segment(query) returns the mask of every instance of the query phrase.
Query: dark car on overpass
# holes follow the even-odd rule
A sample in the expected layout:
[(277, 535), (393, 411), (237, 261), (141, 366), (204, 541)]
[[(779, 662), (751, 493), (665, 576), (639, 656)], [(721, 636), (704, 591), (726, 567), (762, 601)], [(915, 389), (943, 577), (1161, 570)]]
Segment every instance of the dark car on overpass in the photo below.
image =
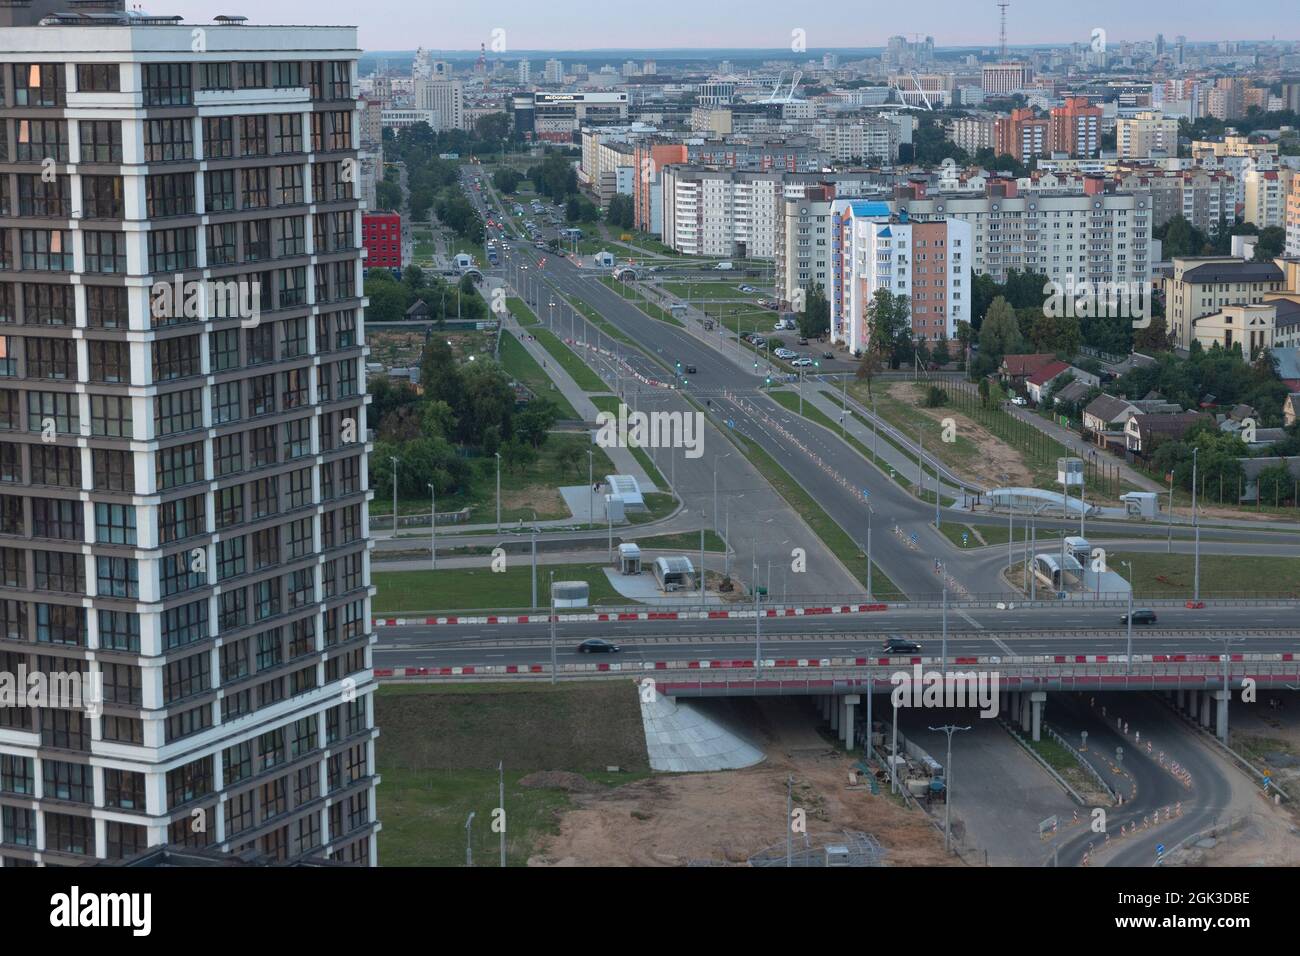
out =
[(602, 639), (594, 638), (583, 641), (577, 648), (578, 652), (583, 653), (615, 653), (620, 651), (620, 647), (613, 643)]
[(883, 650), (887, 652), (910, 653), (916, 653), (920, 652), (921, 648), (920, 644), (910, 640), (900, 637), (890, 637), (884, 643)]
[[(1133, 625), (1150, 625), (1157, 623), (1157, 616), (1153, 610), (1149, 609), (1136, 609), (1131, 612)], [(1121, 615), (1120, 622), (1123, 626), (1129, 624), (1129, 615)]]

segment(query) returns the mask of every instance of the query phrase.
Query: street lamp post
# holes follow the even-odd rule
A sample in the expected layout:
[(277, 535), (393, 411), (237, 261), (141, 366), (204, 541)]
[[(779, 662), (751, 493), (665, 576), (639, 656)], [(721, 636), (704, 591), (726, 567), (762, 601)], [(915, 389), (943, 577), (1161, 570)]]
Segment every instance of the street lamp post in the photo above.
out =
[(594, 480), (593, 476), (594, 462), (594, 451), (588, 448), (587, 453), (589, 460), (589, 475), (588, 479), (589, 497), (589, 524), (594, 526)]
[(501, 531), (501, 501), (500, 480), (501, 458), (500, 452), (495, 452), (496, 464), (496, 530), (499, 535)]
[(554, 571), (552, 570), (549, 575), (550, 581), (549, 586), (550, 600), (549, 627), (551, 662), (551, 683), (555, 685), (557, 678), (557, 636), (554, 587)]
[(1130, 589), (1127, 598), (1127, 605), (1126, 626), (1127, 630), (1126, 645), (1126, 673), (1131, 673), (1133, 613), (1133, 594), (1134, 578), (1132, 565), (1128, 560), (1120, 563), (1128, 568)]
[(947, 737), (947, 756), (944, 771), (945, 797), (945, 850), (951, 852), (951, 807), (953, 798), (952, 777), (952, 737), (955, 732), (968, 731), (970, 727), (958, 727), (954, 725), (947, 725), (939, 727), (929, 727), (932, 732), (944, 732)]
[(392, 534), (394, 539), (396, 539), (398, 530), (397, 492), (397, 470), (400, 459), (390, 456), (390, 460), (392, 467)]
[(436, 490), (434, 484), (430, 483), (428, 484), (431, 494), (431, 570), (436, 570)]
[(1199, 446), (1193, 449), (1192, 503), (1194, 531), (1194, 590), (1193, 601), (1199, 601), (1199, 517), (1196, 500), (1198, 459)]
[(537, 543), (538, 525), (537, 512), (533, 509), (533, 522), (530, 536), (531, 542), (531, 608), (537, 608)]
[(465, 824), (466, 836), (466, 867), (473, 867), (472, 848), (472, 824), (475, 817), (475, 812), (471, 811), (468, 816)]

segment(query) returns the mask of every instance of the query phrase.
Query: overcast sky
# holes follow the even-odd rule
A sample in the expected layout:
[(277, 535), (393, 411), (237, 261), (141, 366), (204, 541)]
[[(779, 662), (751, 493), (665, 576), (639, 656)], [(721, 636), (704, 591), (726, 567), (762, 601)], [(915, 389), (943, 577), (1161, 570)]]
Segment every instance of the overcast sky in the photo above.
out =
[[(217, 13), (245, 14), (252, 23), (358, 25), (363, 50), (408, 50), (420, 45), (430, 49), (477, 50), (481, 42), (491, 44), (494, 29), (504, 30), (507, 60), (511, 50), (555, 50), (729, 47), (790, 48), (792, 30), (803, 29), (808, 47), (879, 47), (890, 35), (932, 34), (938, 46), (995, 46), (998, 38), (998, 11), (995, 0), (930, 0), (926, 4), (838, 0), (814, 3), (785, 0), (624, 0), (612, 3), (599, 0), (434, 0), (367, 0), (363, 3), (332, 0), (263, 0), (243, 6), (223, 0), (218, 8), (209, 0), (147, 0), (145, 10), (156, 13), (179, 13), (191, 22), (204, 22)], [(1077, 4), (1054, 0), (1013, 0), (1008, 13), (1008, 39), (1011, 44), (1087, 42), (1094, 28), (1104, 28), (1110, 42), (1185, 35), (1191, 40), (1300, 38), (1295, 0), (1254, 0), (1241, 6), (1243, 17), (1225, 16), (1234, 5), (1221, 0), (1095, 0)]]

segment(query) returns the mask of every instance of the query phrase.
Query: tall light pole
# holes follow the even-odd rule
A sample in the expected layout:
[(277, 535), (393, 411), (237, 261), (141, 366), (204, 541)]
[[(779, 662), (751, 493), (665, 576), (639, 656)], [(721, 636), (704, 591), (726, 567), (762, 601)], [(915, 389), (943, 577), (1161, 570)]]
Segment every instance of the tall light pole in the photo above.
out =
[(501, 531), (501, 501), (500, 480), (501, 458), (500, 451), (494, 453), (496, 460), (496, 530), (499, 535)]
[(428, 483), (431, 494), (431, 570), (436, 570), (436, 490), (433, 483)]
[(531, 540), (531, 608), (535, 609), (538, 605), (537, 598), (537, 543), (538, 525), (537, 512), (533, 508), (533, 522), (530, 536)]
[(587, 453), (589, 460), (589, 476), (588, 480), (589, 494), (589, 524), (594, 525), (594, 480), (593, 476), (594, 460), (594, 453), (592, 449), (588, 449)]
[(1129, 561), (1120, 561), (1121, 565), (1128, 566), (1130, 589), (1128, 593), (1127, 604), (1128, 612), (1126, 616), (1127, 637), (1126, 652), (1126, 673), (1131, 673), (1133, 613), (1133, 597), (1134, 577), (1132, 565)]
[(1193, 602), (1199, 601), (1199, 517), (1196, 500), (1197, 484), (1197, 475), (1199, 446), (1193, 449), (1192, 503), (1194, 531), (1194, 589)]
[(760, 593), (758, 580), (759, 574), (758, 566), (756, 560), (753, 563), (753, 585), (755, 608), (755, 620), (756, 626), (755, 637), (756, 641), (755, 650), (755, 669), (759, 671), (762, 667), (761, 636), (761, 618)]
[(503, 761), (499, 761), (498, 772), (499, 770), (499, 794), (498, 805), (501, 811), (502, 816), (500, 834), (500, 867), (506, 868), (506, 828), (504, 804), (504, 784)]
[(390, 456), (390, 460), (392, 468), (392, 535), (396, 539), (398, 528), (397, 495), (397, 470), (400, 459)]
[(557, 680), (557, 651), (556, 614), (554, 588), (554, 571), (549, 574), (550, 580), (549, 590), (550, 594), (549, 634), (550, 638), (551, 664), (551, 684), (555, 684)]
[(944, 769), (945, 785), (945, 850), (951, 853), (951, 838), (950, 834), (951, 808), (953, 798), (952, 787), (952, 737), (955, 732), (968, 731), (970, 727), (959, 727), (950, 724), (945, 726), (928, 728), (933, 732), (944, 732), (947, 736), (947, 756)]
[(948, 629), (948, 591), (946, 583), (946, 565), (941, 563), (939, 567), (941, 577), (942, 593), (942, 633), (941, 656), (941, 671), (943, 671), (945, 686), (947, 682), (946, 670)]
[(476, 815), (474, 811), (470, 811), (465, 824), (466, 836), (466, 867), (473, 867), (472, 852), (472, 823)]
[(872, 519), (874, 515), (874, 510), (868, 504), (868, 528), (866, 554), (867, 564), (867, 579), (866, 586), (868, 598), (872, 598), (874, 594), (872, 584)]
[(702, 512), (702, 522), (700, 532), (700, 595), (701, 605), (705, 605), (706, 599), (705, 550), (705, 528), (707, 523), (708, 515)]

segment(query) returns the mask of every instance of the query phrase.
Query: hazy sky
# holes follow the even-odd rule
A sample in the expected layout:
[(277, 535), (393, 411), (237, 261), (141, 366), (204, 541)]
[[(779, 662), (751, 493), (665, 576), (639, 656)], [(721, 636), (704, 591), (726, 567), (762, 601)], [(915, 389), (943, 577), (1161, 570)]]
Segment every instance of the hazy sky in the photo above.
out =
[[(805, 30), (808, 48), (881, 46), (890, 35), (931, 34), (939, 46), (994, 46), (999, 32), (996, 0), (931, 0), (925, 3), (834, 0), (796, 3), (789, 0), (623, 0), (617, 3), (600, 0), (433, 0), (367, 0), (363, 3), (334, 0), (260, 0), (246, 5), (210, 0), (146, 0), (145, 9), (153, 13), (179, 13), (191, 22), (204, 22), (217, 13), (243, 13), (253, 23), (358, 25), (363, 50), (406, 50), (421, 46), (432, 49), (476, 50), (481, 42), (491, 44), (494, 28), (504, 30), (507, 60), (511, 50), (736, 47), (789, 48), (793, 29)], [(1104, 28), (1111, 42), (1182, 34), (1193, 40), (1300, 38), (1295, 0), (1252, 0), (1240, 8), (1249, 15), (1234, 19), (1225, 15), (1234, 5), (1221, 0), (1091, 0), (1087, 4), (1052, 0), (1013, 0), (1007, 16), (1009, 43), (1087, 42), (1094, 28)]]

